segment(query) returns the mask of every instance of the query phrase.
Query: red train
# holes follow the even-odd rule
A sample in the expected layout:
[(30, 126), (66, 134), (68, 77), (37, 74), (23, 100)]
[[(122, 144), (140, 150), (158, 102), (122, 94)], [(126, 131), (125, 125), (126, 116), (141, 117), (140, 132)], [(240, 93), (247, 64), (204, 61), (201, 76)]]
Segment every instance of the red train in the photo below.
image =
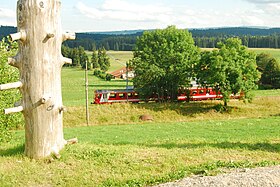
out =
[[(124, 102), (128, 102), (137, 103), (145, 100), (141, 100), (137, 92), (136, 92), (132, 89), (125, 89), (121, 90), (118, 89), (114, 90), (96, 90), (95, 93), (94, 104), (104, 104), (109, 103)], [(192, 87), (194, 88), (184, 89), (180, 89), (177, 98), (178, 101), (197, 101), (206, 100), (221, 99), (222, 95), (218, 92), (218, 95), (215, 90), (215, 89), (208, 87), (210, 88)], [(157, 101), (158, 99), (156, 96), (155, 97), (151, 97), (147, 100), (149, 101)], [(241, 96), (233, 96), (232, 94), (232, 98), (238, 98)]]
[(140, 102), (140, 99), (138, 93), (137, 93), (132, 89), (127, 89), (123, 90), (118, 89), (114, 90), (96, 90), (95, 93), (94, 104), (104, 104), (108, 103), (125, 102), (131, 102), (136, 103)]

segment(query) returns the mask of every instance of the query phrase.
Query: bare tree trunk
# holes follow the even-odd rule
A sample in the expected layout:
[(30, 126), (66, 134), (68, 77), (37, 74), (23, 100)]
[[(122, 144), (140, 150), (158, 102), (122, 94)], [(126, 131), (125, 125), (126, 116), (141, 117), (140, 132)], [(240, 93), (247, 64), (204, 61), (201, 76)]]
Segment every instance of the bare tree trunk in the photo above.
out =
[(61, 4), (60, 0), (18, 0), (17, 7), (17, 11), (18, 33), (11, 35), (12, 40), (19, 40), (19, 51), (15, 58), (9, 60), (10, 64), (19, 68), (22, 85), (20, 89), (22, 93), (22, 104), (25, 121), (25, 153), (28, 157), (37, 159), (49, 156), (53, 153), (57, 155), (66, 143), (63, 134), (63, 109), (61, 87), (61, 69), (64, 63), (72, 61), (61, 56), (61, 45), (64, 40), (69, 39), (74, 39), (75, 36), (68, 34), (63, 34), (61, 29), (60, 12)]

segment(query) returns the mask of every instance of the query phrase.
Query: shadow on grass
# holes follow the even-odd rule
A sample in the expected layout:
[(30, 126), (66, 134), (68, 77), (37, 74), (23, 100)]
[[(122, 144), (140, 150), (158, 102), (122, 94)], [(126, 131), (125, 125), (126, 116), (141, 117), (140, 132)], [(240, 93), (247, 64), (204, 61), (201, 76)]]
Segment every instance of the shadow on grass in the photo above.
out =
[(22, 145), (18, 145), (12, 148), (6, 149), (0, 149), (0, 156), (4, 156), (8, 157), (9, 156), (13, 156), (21, 154), (25, 153), (24, 152), (24, 144)]
[(150, 103), (152, 102), (146, 103), (141, 103), (138, 105), (136, 105), (137, 108), (151, 110), (157, 112), (167, 110), (173, 110), (177, 112), (178, 114), (186, 116), (193, 116), (197, 114), (199, 114), (211, 112), (217, 112), (216, 108), (215, 107), (217, 106), (217, 102), (215, 101), (197, 101), (195, 102), (185, 102), (157, 103)]
[(236, 142), (221, 142), (219, 143), (193, 143), (195, 144), (190, 143), (182, 144), (174, 143), (154, 144), (149, 145), (145, 145), (143, 146), (151, 147), (164, 148), (168, 149), (179, 148), (185, 149), (211, 147), (222, 149), (242, 149), (246, 150), (255, 151), (260, 150), (258, 151), (276, 152), (280, 152), (280, 144), (278, 143), (255, 143), (255, 144)]
[(93, 87), (97, 89), (100, 88), (105, 89), (109, 89), (109, 90), (113, 88), (121, 88), (125, 89), (125, 86), (123, 85), (109, 85), (103, 84), (105, 85), (96, 84), (92, 84), (87, 86), (92, 87)]

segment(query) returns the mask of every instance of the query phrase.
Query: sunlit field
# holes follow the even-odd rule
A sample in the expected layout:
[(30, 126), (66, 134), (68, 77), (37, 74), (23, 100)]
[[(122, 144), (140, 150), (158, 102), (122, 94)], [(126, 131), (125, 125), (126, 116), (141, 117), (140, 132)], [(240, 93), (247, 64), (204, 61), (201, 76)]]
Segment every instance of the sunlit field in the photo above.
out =
[[(251, 104), (236, 100), (229, 101), (229, 111), (219, 111), (219, 105), (222, 101), (208, 101), (173, 103), (148, 103), (132, 104), (128, 103), (105, 105), (97, 105), (89, 104), (90, 120), (87, 127), (85, 108), (85, 71), (77, 68), (62, 68), (62, 80), (63, 102), (67, 109), (64, 115), (64, 128), (65, 139), (78, 137), (78, 144), (68, 145), (62, 150), (60, 158), (51, 157), (36, 161), (24, 156), (24, 130), (13, 131), (14, 137), (11, 142), (0, 144), (0, 186), (135, 186), (150, 186), (175, 180), (194, 175), (214, 175), (238, 168), (249, 168), (276, 165), (280, 164), (279, 154), (280, 150), (280, 90), (257, 90), (253, 92), (255, 97)], [(97, 89), (104, 89), (125, 88), (126, 82), (120, 79), (109, 81), (102, 80), (92, 75), (93, 71), (88, 71), (89, 79), (89, 93), (90, 103), (93, 99), (93, 91)], [(112, 64), (110, 72), (121, 67), (132, 57), (132, 52), (117, 52), (109, 51)], [(147, 113), (153, 117), (153, 121), (140, 121), (139, 116)], [(273, 50), (267, 50), (274, 55), (279, 55)]]

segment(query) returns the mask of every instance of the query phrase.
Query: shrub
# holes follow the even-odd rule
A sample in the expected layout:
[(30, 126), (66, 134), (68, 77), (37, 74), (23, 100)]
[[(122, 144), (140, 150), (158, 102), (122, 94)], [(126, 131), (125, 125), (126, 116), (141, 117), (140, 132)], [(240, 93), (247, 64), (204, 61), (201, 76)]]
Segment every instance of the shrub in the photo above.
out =
[[(19, 74), (18, 70), (17, 69), (12, 67), (7, 64), (8, 57), (14, 56), (17, 48), (17, 46), (15, 43), (9, 44), (3, 39), (0, 43), (0, 84), (2, 84), (14, 82), (18, 80)], [(21, 114), (5, 115), (0, 114), (0, 142), (3, 142), (8, 141), (12, 138), (12, 134), (9, 130), (17, 128), (23, 124), (23, 119)], [(6, 91), (0, 91), (0, 110), (1, 114), (2, 112), (5, 108), (12, 108), (14, 103), (20, 100), (20, 95), (19, 90), (8, 90)]]
[(93, 71), (93, 75), (94, 75), (98, 77), (107, 81), (112, 81), (110, 80), (114, 77), (110, 74), (108, 74), (98, 69), (96, 69)]

